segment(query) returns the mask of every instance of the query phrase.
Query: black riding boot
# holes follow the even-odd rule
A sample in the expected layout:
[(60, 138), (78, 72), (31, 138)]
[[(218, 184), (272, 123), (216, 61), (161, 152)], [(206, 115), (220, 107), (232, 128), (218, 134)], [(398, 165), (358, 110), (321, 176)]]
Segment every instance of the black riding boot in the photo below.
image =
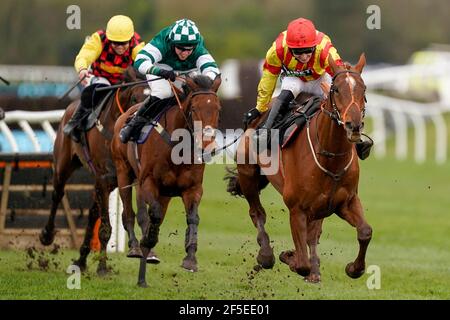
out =
[(81, 102), (75, 112), (70, 119), (63, 129), (64, 134), (68, 135), (77, 143), (81, 142), (80, 141), (80, 137), (81, 131), (80, 133), (79, 127), (80, 123), (84, 117), (86, 113), (86, 110)]
[(267, 119), (264, 125), (259, 129), (257, 134), (259, 141), (265, 142), (269, 143), (270, 131), (281, 109), (290, 103), (294, 98), (294, 96), (292, 92), (288, 90), (282, 90), (281, 92), (272, 105)]
[(81, 125), (84, 118), (88, 114), (89, 109), (92, 109), (92, 95), (96, 86), (92, 85), (87, 87), (82, 91), (81, 96), (81, 101), (77, 109), (63, 129), (63, 133), (70, 136), (76, 143), (80, 142), (81, 131), (80, 130)]
[(127, 143), (142, 127), (150, 119), (149, 110), (162, 99), (154, 96), (151, 96), (137, 111), (134, 115), (125, 125), (121, 130), (119, 134), (119, 137), (122, 143)]

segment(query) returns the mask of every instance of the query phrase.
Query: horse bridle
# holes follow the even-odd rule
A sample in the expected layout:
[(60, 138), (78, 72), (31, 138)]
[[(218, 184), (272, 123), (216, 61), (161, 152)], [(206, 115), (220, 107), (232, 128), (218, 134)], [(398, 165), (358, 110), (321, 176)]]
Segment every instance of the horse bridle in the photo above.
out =
[[(332, 111), (327, 110), (324, 106), (325, 106), (326, 100), (322, 103), (321, 107), (321, 111), (327, 115), (339, 125), (345, 125), (345, 117), (349, 108), (352, 104), (356, 104), (361, 111), (363, 119), (365, 112), (365, 106), (361, 109), (358, 103), (355, 102), (352, 94), (352, 101), (349, 103), (344, 112), (344, 116), (342, 117), (336, 105), (334, 97), (334, 93), (338, 91), (334, 83), (334, 82), (337, 77), (342, 74), (346, 74), (350, 73), (359, 75), (360, 73), (350, 70), (341, 70), (336, 73), (333, 77), (329, 95), (330, 103), (332, 107)], [(351, 150), (351, 157), (350, 159), (343, 169), (336, 173), (332, 172), (321, 165), (317, 158), (315, 150), (311, 140), (309, 128), (309, 122), (307, 122), (307, 134), (308, 140), (312, 153), (315, 162), (318, 167), (324, 172), (328, 175), (337, 183), (347, 171), (351, 164), (353, 160), (354, 155)], [(332, 153), (322, 149), (320, 145), (318, 133), (317, 122), (316, 120), (316, 134), (317, 144), (320, 150), (316, 153), (330, 158), (337, 157), (346, 155), (350, 152), (336, 153)], [(365, 95), (364, 97), (366, 102)]]
[[(345, 125), (345, 121), (346, 115), (352, 104), (356, 104), (361, 112), (364, 119), (365, 115), (365, 104), (362, 108), (354, 99), (352, 94), (352, 101), (347, 105), (342, 117), (337, 107), (336, 102), (334, 96), (335, 92), (339, 92), (334, 82), (337, 77), (342, 74), (348, 74), (348, 73), (360, 75), (360, 73), (355, 71), (349, 70), (341, 70), (334, 75), (332, 79), (330, 91), (329, 96), (330, 103), (332, 107), (332, 112), (324, 108), (325, 102), (321, 108), (324, 113), (337, 122), (338, 125)], [(365, 94), (364, 96), (364, 101), (367, 102)]]
[[(191, 107), (189, 109), (186, 121), (191, 134), (194, 133), (194, 129), (192, 128), (193, 120), (192, 115), (196, 113), (195, 109)], [(217, 93), (213, 91), (203, 90), (193, 91), (190, 98), (192, 99), (194, 96), (199, 95), (207, 95), (205, 94), (213, 95), (217, 97)]]

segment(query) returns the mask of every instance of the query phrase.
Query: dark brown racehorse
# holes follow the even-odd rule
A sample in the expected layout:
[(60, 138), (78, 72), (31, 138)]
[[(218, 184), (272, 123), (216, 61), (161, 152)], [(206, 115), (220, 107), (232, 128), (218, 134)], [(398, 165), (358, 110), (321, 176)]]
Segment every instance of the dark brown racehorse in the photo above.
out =
[[(182, 263), (182, 267), (193, 272), (197, 270), (197, 261), (195, 256), (197, 249), (197, 230), (199, 222), (198, 208), (203, 192), (202, 183), (205, 166), (204, 162), (194, 161), (195, 154), (191, 153), (192, 149), (191, 140), (198, 149), (210, 149), (219, 120), (220, 101), (216, 93), (221, 82), (220, 76), (213, 81), (205, 76), (197, 76), (193, 78), (186, 78), (187, 92), (185, 98), (177, 105), (172, 106), (161, 119), (161, 124), (169, 135), (182, 129), (187, 133), (187, 140), (181, 140), (189, 146), (183, 153), (183, 158), (188, 154), (187, 161), (179, 162), (172, 157), (180, 154), (173, 154), (173, 148), (154, 130), (150, 135), (146, 142), (137, 146), (133, 143), (124, 144), (119, 141), (119, 132), (126, 120), (140, 105), (135, 106), (119, 118), (116, 124), (111, 148), (117, 171), (119, 190), (124, 206), (123, 221), (128, 221), (132, 212), (131, 191), (129, 187), (136, 178), (139, 191), (137, 197), (143, 199), (149, 207), (148, 212), (149, 220), (147, 231), (143, 236), (140, 247), (130, 247), (130, 251), (137, 252), (142, 250), (144, 258), (149, 249), (153, 248), (158, 241), (159, 229), (163, 221), (170, 199), (175, 196), (181, 196), (185, 207), (188, 227), (186, 231), (185, 248), (187, 254)], [(145, 287), (145, 262), (141, 259), (138, 285)], [(137, 244), (133, 233), (129, 232), (130, 245)], [(201, 121), (201, 127), (194, 132), (194, 125), (196, 121)]]
[[(111, 235), (111, 228), (109, 220), (108, 199), (110, 192), (117, 187), (116, 171), (111, 157), (110, 144), (116, 119), (132, 105), (145, 99), (143, 86), (131, 86), (114, 93), (104, 107), (99, 117), (99, 122), (103, 128), (101, 133), (97, 126), (86, 132), (87, 149), (83, 149), (80, 143), (76, 143), (63, 133), (63, 128), (74, 112), (79, 102), (75, 101), (68, 106), (59, 125), (54, 146), (53, 182), (52, 205), (49, 219), (40, 236), (41, 243), (48, 246), (54, 241), (55, 231), (55, 214), (64, 195), (65, 184), (75, 170), (84, 165), (93, 175), (95, 180), (94, 202), (89, 211), (88, 221), (84, 241), (80, 248), (80, 258), (75, 262), (82, 270), (86, 269), (86, 260), (90, 250), (90, 244), (93, 234), (93, 230), (95, 223), (100, 216), (101, 224), (99, 232), (99, 237), (101, 244), (101, 253), (97, 271), (98, 275), (103, 275), (107, 272), (106, 259), (106, 247)], [(125, 73), (125, 82), (136, 81), (136, 74), (131, 66)]]
[[(366, 251), (371, 238), (372, 230), (364, 218), (362, 205), (358, 195), (359, 167), (354, 144), (359, 141), (362, 132), (365, 103), (365, 85), (361, 75), (365, 62), (365, 57), (363, 53), (356, 66), (346, 68), (337, 66), (330, 56), (329, 62), (334, 75), (331, 88), (324, 83), (321, 88), (328, 94), (328, 98), (323, 100), (320, 112), (312, 118), (297, 138), (282, 150), (280, 169), (277, 174), (268, 176), (260, 175), (261, 169), (259, 165), (237, 164), (238, 176), (229, 176), (228, 190), (233, 194), (244, 195), (250, 206), (249, 212), (253, 222), (258, 231), (257, 239), (260, 249), (257, 260), (264, 268), (272, 268), (275, 262), (273, 251), (265, 228), (266, 214), (260, 202), (259, 193), (270, 181), (282, 195), (284, 202), (289, 209), (291, 231), (296, 250), (281, 253), (280, 260), (289, 265), (290, 269), (305, 277), (307, 281), (320, 282), (319, 258), (317, 250), (323, 218), (335, 213), (357, 229), (357, 238), (359, 242), (359, 252), (355, 261), (348, 264), (345, 270), (349, 277), (358, 278), (364, 273)], [(238, 149), (240, 154), (250, 154), (250, 145), (243, 139)], [(249, 137), (251, 129), (245, 135)]]

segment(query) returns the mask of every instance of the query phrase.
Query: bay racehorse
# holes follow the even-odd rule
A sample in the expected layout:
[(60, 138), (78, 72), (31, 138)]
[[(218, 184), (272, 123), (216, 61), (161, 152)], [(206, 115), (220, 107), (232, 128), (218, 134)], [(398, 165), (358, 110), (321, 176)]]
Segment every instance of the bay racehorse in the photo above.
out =
[[(83, 243), (80, 248), (80, 258), (74, 262), (82, 270), (86, 270), (86, 259), (91, 250), (90, 245), (95, 223), (100, 216), (101, 222), (99, 233), (99, 238), (101, 245), (101, 252), (97, 272), (100, 276), (107, 273), (106, 258), (106, 247), (111, 234), (111, 228), (109, 220), (108, 199), (110, 192), (117, 187), (116, 171), (111, 157), (110, 144), (116, 119), (132, 105), (145, 99), (144, 87), (140, 86), (123, 88), (110, 95), (99, 116), (96, 127), (84, 133), (86, 146), (75, 142), (68, 136), (63, 133), (63, 128), (77, 108), (79, 100), (72, 102), (67, 108), (59, 125), (54, 145), (53, 156), (53, 182), (52, 205), (48, 221), (40, 236), (41, 244), (48, 245), (53, 244), (55, 233), (55, 216), (59, 205), (64, 195), (65, 184), (75, 170), (83, 166), (88, 169), (95, 179), (94, 201), (89, 211), (87, 227)], [(133, 68), (129, 66), (124, 75), (124, 82), (136, 81), (136, 73)]]
[[(328, 97), (322, 101), (320, 110), (311, 118), (307, 120), (306, 127), (291, 143), (281, 150), (281, 166), (275, 175), (261, 175), (261, 164), (237, 163), (237, 175), (229, 175), (228, 191), (235, 195), (243, 195), (249, 204), (249, 212), (254, 225), (258, 229), (257, 241), (260, 246), (257, 262), (264, 268), (272, 268), (275, 260), (268, 234), (265, 230), (266, 214), (259, 198), (260, 190), (270, 182), (281, 195), (290, 212), (290, 224), (295, 250), (282, 252), (279, 260), (289, 265), (290, 269), (305, 277), (305, 281), (320, 282), (320, 262), (317, 252), (317, 247), (321, 233), (323, 219), (334, 213), (356, 228), (359, 245), (359, 252), (357, 258), (346, 266), (345, 271), (352, 278), (358, 278), (364, 273), (366, 251), (371, 238), (372, 230), (364, 218), (362, 205), (358, 195), (359, 167), (354, 144), (359, 141), (362, 133), (365, 107), (365, 85), (361, 75), (365, 62), (365, 57), (363, 53), (355, 66), (339, 67), (329, 56), (329, 62), (333, 75), (331, 89), (328, 84), (322, 83), (322, 88)], [(251, 151), (251, 130), (246, 130), (246, 139), (242, 139), (237, 152), (247, 156)], [(253, 128), (258, 124), (252, 124)]]
[[(204, 161), (195, 161), (196, 154), (192, 149), (203, 150), (215, 145), (214, 139), (219, 118), (220, 102), (216, 93), (221, 82), (220, 75), (213, 81), (205, 76), (199, 75), (192, 78), (186, 77), (186, 87), (184, 97), (171, 107), (161, 119), (161, 125), (170, 137), (181, 130), (187, 134), (181, 144), (189, 147), (183, 149), (183, 161), (179, 161), (174, 158), (179, 155), (172, 152), (175, 148), (163, 140), (162, 136), (153, 130), (146, 141), (142, 144), (131, 143), (123, 144), (119, 138), (119, 132), (128, 117), (137, 110), (139, 104), (132, 108), (119, 118), (114, 129), (114, 135), (111, 147), (117, 170), (118, 183), (120, 195), (124, 205), (123, 222), (127, 221), (132, 213), (132, 203), (130, 186), (136, 179), (138, 188), (137, 197), (143, 199), (148, 206), (147, 232), (144, 233), (140, 246), (130, 228), (126, 228), (130, 239), (130, 251), (137, 252), (142, 251), (141, 255), (145, 257), (149, 249), (153, 248), (158, 242), (159, 228), (162, 223), (170, 200), (175, 196), (181, 197), (185, 207), (188, 227), (186, 231), (185, 248), (187, 254), (182, 263), (182, 267), (193, 272), (197, 271), (197, 261), (195, 256), (197, 249), (197, 232), (199, 221), (198, 207), (203, 193), (202, 183), (205, 166)], [(145, 262), (141, 258), (138, 286), (147, 286), (145, 279)], [(178, 97), (178, 89), (172, 85), (176, 97)], [(195, 123), (201, 123), (195, 131)]]

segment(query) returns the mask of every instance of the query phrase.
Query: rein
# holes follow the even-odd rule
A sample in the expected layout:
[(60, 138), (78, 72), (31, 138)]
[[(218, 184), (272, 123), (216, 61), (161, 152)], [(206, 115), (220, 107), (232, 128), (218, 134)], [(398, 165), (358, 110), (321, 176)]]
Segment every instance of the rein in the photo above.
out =
[(118, 88), (118, 90), (116, 92), (115, 99), (117, 106), (121, 113), (122, 114), (124, 114), (124, 111), (122, 106), (121, 105), (119, 97), (119, 93), (121, 89), (122, 88)]

